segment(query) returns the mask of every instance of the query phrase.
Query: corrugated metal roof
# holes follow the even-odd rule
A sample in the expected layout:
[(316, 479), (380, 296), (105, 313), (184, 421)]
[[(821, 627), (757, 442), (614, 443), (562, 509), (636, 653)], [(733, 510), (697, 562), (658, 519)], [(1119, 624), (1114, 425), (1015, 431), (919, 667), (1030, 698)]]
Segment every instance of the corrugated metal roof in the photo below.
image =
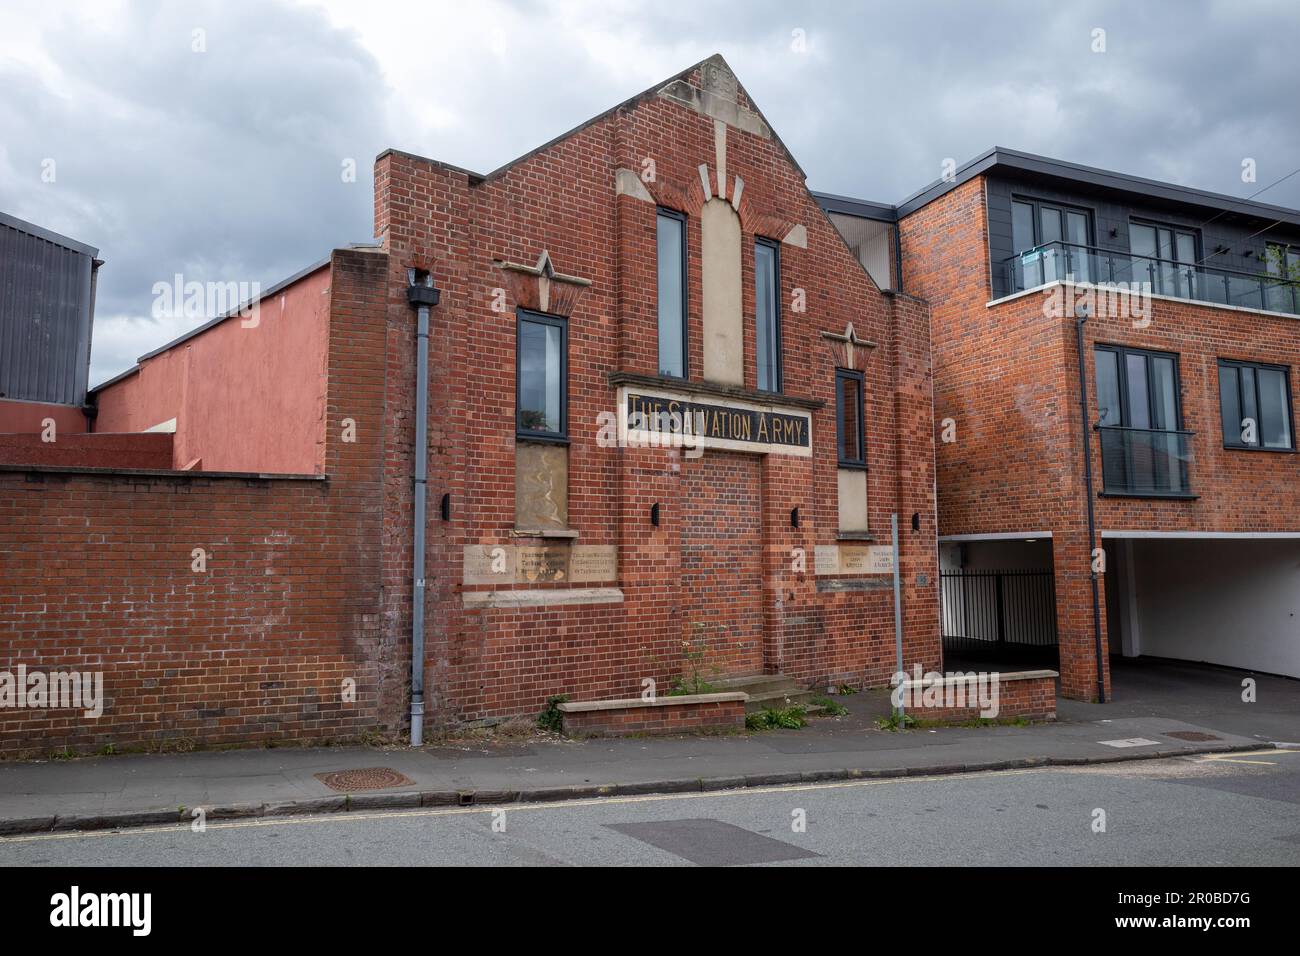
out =
[(93, 275), (97, 249), (0, 212), (0, 397), (81, 406), (86, 399), (93, 306)]

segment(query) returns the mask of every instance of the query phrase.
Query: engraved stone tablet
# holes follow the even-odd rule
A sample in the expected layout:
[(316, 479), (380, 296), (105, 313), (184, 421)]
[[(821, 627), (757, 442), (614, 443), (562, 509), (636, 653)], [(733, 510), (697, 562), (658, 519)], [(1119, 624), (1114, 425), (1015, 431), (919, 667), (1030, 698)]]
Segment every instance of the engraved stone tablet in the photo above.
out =
[(572, 547), (570, 562), (571, 580), (576, 583), (583, 583), (613, 581), (617, 579), (617, 545), (576, 545)]

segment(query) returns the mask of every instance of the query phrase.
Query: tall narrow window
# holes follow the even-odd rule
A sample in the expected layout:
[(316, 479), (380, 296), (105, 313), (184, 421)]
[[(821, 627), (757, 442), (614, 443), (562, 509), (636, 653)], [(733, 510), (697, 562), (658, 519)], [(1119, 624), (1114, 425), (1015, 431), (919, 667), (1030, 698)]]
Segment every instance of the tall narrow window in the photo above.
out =
[[(1097, 254), (1091, 247), (1092, 228), (1090, 210), (1051, 203), (1029, 198), (1016, 198), (1011, 201), (1012, 217), (1012, 244), (1017, 255), (1025, 256), (1015, 266), (1017, 273), (1013, 279), (1017, 290), (1071, 277), (1078, 281), (1091, 281)], [(1031, 250), (1037, 251), (1025, 257)]]
[(1196, 256), (1197, 236), (1195, 231), (1154, 223), (1131, 222), (1130, 227), (1130, 250), (1133, 255), (1133, 280), (1138, 281), (1150, 281), (1155, 293), (1187, 298), (1196, 298), (1197, 288)]
[(1109, 345), (1098, 345), (1095, 352), (1098, 425), (1102, 454), (1104, 492), (1142, 496), (1185, 496), (1189, 495), (1189, 433), (1182, 431), (1180, 388), (1177, 355)]
[(757, 238), (754, 251), (756, 292), (755, 296), (757, 387), (763, 391), (780, 392), (782, 387), (779, 245), (771, 240)]
[(866, 465), (863, 412), (863, 373), (845, 369), (836, 369), (836, 415), (838, 458), (839, 467), (864, 469)]
[(557, 439), (567, 437), (567, 319), (519, 310), (517, 318), (517, 433), (523, 437)]
[(1219, 378), (1223, 442), (1225, 447), (1293, 450), (1292, 413), (1288, 370), (1284, 367), (1233, 361), (1220, 359), (1219, 364)]
[(686, 274), (686, 220), (684, 215), (673, 210), (659, 209), (657, 217), (658, 331), (658, 362), (660, 375), (685, 378), (686, 374)]

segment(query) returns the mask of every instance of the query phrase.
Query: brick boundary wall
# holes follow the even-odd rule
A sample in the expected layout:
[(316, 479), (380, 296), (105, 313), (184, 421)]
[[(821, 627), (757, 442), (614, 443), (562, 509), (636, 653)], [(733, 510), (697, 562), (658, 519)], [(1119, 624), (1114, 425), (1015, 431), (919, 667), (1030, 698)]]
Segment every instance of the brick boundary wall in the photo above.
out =
[[(281, 475), (76, 468), (28, 464), (0, 466), (0, 678), (18, 671), (103, 673), (103, 716), (87, 720), (79, 709), (39, 710), (0, 705), (0, 756), (107, 749), (182, 749), (287, 740), (336, 741), (403, 730), (410, 644), (384, 615), (382, 601), (386, 344), (385, 308), (387, 256), (373, 251), (335, 250), (330, 263), (327, 404), (323, 425), (324, 475)], [(195, 548), (206, 551), (206, 571), (192, 571)], [(353, 423), (354, 440), (341, 440), (348, 419)], [(202, 336), (186, 347), (202, 349)]]
[[(73, 473), (31, 469), (0, 474), (0, 671), (102, 673), (103, 714), (87, 719), (80, 708), (0, 707), (0, 754), (10, 756), (70, 749), (81, 753), (106, 747), (166, 749), (296, 739), (350, 738), (379, 727), (374, 676), (378, 634), (376, 536), (347, 514), (360, 497), (323, 480), (154, 473)], [(206, 551), (206, 570), (193, 571), (195, 548)], [(355, 701), (344, 700), (344, 680), (356, 681)]]
[[(998, 713), (994, 719), (1056, 720), (1057, 683), (1058, 672), (1049, 670), (999, 673)], [(979, 706), (953, 707), (936, 707), (916, 706), (905, 701), (907, 715), (922, 721), (963, 721), (979, 719), (981, 715)], [(960, 683), (962, 679), (948, 677), (942, 682), (944, 689), (949, 685)], [(910, 681), (904, 686), (914, 686), (916, 681)]]
[(576, 702), (559, 704), (558, 709), (564, 714), (564, 732), (570, 736), (616, 736), (640, 734), (665, 734), (737, 730), (744, 729), (746, 693), (719, 693), (673, 697), (661, 697), (651, 701), (633, 698), (586, 703)]

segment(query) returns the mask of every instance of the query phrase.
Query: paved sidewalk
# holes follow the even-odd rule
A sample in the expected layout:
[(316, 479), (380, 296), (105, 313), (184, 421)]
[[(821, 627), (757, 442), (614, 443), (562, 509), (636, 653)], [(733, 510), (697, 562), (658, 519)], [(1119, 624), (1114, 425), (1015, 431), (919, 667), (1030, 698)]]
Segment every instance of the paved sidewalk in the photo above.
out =
[[(883, 704), (876, 692), (843, 699), (853, 712), (846, 718), (816, 718), (805, 729), (727, 736), (590, 740), (578, 742), (543, 737), (427, 747), (422, 750), (374, 747), (284, 748), (164, 755), (131, 755), (56, 761), (0, 763), (0, 835), (49, 830), (93, 829), (188, 822), (193, 808), (203, 807), (209, 819), (366, 810), (380, 808), (566, 799), (616, 794), (706, 790), (859, 777), (952, 773), (1055, 764), (1076, 764), (1271, 747), (1266, 734), (1250, 734), (1227, 703), (1189, 720), (1133, 713), (1134, 708), (1073, 704), (1062, 708), (1062, 720), (1054, 724), (916, 729), (893, 733), (876, 729), (871, 717)], [(410, 778), (410, 785), (347, 795), (334, 792), (313, 775), (331, 770), (388, 767)]]

